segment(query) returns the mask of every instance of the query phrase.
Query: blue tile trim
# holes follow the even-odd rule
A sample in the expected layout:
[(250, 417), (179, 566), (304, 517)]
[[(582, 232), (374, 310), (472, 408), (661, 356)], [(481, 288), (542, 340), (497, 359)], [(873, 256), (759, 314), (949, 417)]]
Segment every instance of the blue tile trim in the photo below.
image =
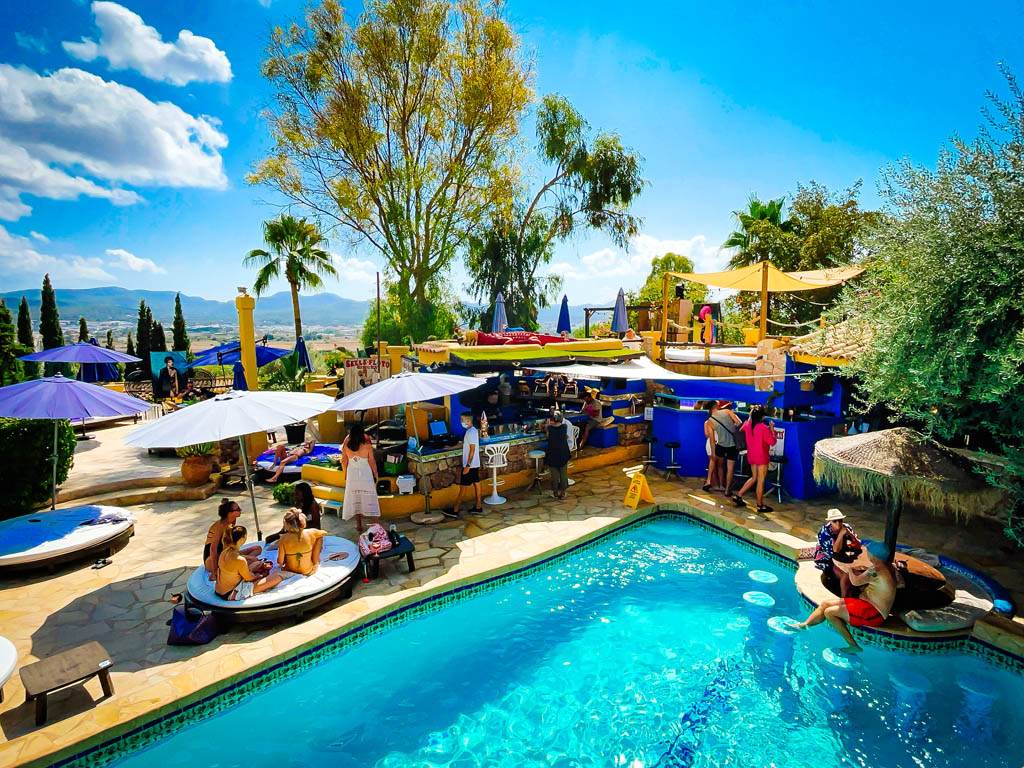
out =
[[(413, 618), (434, 613), (452, 604), (498, 588), (540, 568), (562, 561), (582, 551), (593, 549), (606, 539), (650, 524), (660, 519), (682, 519), (704, 530), (724, 536), (747, 550), (768, 558), (777, 565), (795, 570), (797, 562), (766, 547), (705, 520), (682, 508), (666, 504), (664, 509), (656, 506), (634, 519), (609, 529), (542, 559), (476, 582), (435, 593), (391, 611), (275, 664), (242, 678), (220, 690), (52, 764), (57, 767), (78, 768), (100, 768), (148, 746), (191, 724), (216, 714), (255, 693), (293, 676), (366, 640)], [(870, 644), (919, 653), (943, 653), (967, 651), (1011, 671), (1024, 674), (1024, 660), (975, 638), (909, 639), (874, 630), (868, 635), (858, 628), (854, 633)], [(809, 606), (814, 606), (801, 595), (801, 599)]]

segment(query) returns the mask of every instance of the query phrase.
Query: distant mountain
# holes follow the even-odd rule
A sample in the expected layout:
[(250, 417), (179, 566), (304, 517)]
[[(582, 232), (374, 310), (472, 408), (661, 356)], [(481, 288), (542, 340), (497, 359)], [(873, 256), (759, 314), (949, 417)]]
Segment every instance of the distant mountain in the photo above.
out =
[[(124, 289), (116, 286), (84, 289), (55, 289), (58, 307), (63, 322), (72, 322), (82, 315), (91, 323), (116, 321), (135, 322), (139, 301), (144, 300), (168, 330), (173, 316), (175, 292)], [(301, 297), (302, 320), (307, 325), (343, 326), (354, 327), (362, 324), (368, 310), (369, 302), (347, 299), (328, 292)], [(181, 294), (182, 309), (189, 326), (237, 324), (237, 313), (233, 301), (217, 301)], [(293, 321), (290, 292), (280, 292), (257, 299), (256, 316), (258, 324), (275, 325), (289, 325)], [(37, 325), (41, 293), (37, 288), (23, 291), (10, 291), (0, 295), (15, 314), (22, 295), (27, 297), (34, 321)]]

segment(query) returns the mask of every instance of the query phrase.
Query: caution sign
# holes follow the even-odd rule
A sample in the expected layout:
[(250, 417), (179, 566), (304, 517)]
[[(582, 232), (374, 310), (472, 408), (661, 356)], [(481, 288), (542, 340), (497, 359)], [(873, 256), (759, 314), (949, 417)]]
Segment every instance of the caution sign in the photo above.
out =
[(654, 503), (654, 498), (647, 483), (645, 474), (638, 472), (632, 476), (624, 501), (624, 505), (636, 509), (638, 505), (641, 501), (650, 503)]

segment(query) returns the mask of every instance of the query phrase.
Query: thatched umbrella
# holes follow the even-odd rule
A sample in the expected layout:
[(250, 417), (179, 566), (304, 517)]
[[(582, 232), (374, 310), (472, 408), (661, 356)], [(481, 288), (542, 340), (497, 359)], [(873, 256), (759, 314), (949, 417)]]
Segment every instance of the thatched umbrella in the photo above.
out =
[(916, 503), (935, 513), (950, 513), (965, 518), (994, 506), (1002, 496), (1000, 491), (988, 485), (966, 457), (908, 428), (895, 428), (881, 431), (822, 440), (815, 445), (813, 473), (816, 481), (837, 487), (841, 492), (864, 498), (881, 498), (889, 501), (885, 540), (890, 552), (894, 552), (901, 510), (904, 502)]

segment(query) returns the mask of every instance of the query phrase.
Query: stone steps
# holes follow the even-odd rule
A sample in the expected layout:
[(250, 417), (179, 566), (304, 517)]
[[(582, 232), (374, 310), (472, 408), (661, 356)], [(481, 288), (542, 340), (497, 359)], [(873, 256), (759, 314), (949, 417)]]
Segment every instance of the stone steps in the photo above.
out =
[(104, 495), (120, 491), (143, 489), (149, 489), (182, 484), (182, 477), (180, 471), (174, 471), (167, 474), (128, 478), (69, 489), (58, 489), (57, 498), (57, 504), (63, 504), (75, 500)]
[(150, 487), (121, 489), (74, 499), (71, 506), (99, 505), (125, 507), (158, 502), (200, 500), (208, 498), (218, 492), (218, 483), (212, 481), (200, 486), (189, 486), (182, 484), (168, 484)]

